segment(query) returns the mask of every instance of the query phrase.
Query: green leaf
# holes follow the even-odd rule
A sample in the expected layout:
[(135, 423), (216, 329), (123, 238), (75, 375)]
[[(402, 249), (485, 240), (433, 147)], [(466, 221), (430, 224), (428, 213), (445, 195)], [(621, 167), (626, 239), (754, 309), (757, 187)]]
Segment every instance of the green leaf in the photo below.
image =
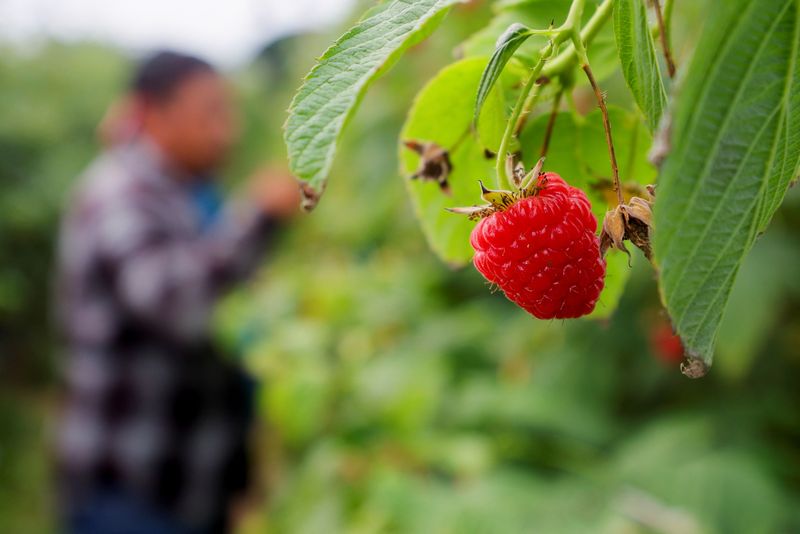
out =
[(308, 75), (292, 102), (285, 128), (285, 136), (291, 173), (308, 184), (307, 205), (312, 208), (324, 190), (336, 150), (338, 139), (348, 119), (359, 103), (368, 85), (393, 65), (407, 49), (428, 35), (441, 22), (448, 8), (460, 0), (395, 0), (389, 5), (358, 23), (335, 42), (323, 55)]
[(478, 92), (475, 105), (474, 120), (477, 123), (479, 119), (483, 105), (494, 85), (502, 73), (506, 65), (513, 56), (516, 51), (532, 34), (531, 30), (522, 24), (514, 23), (501, 35), (497, 42), (495, 50), (488, 63), (481, 77), (478, 88)]
[[(465, 40), (461, 47), (461, 51), (467, 56), (487, 55), (492, 54), (497, 47), (498, 40), (509, 27), (517, 23), (521, 24), (529, 28), (546, 29), (554, 20), (557, 25), (564, 21), (569, 9), (570, 0), (528, 0), (523, 3), (512, 5), (507, 5), (500, 3), (493, 5), (494, 15), (488, 24)], [(534, 35), (521, 48), (517, 56), (532, 64), (538, 59), (540, 50), (547, 42), (547, 38), (540, 35)]]
[(751, 254), (744, 261), (732, 289), (728, 308), (720, 325), (719, 338), (715, 352), (718, 359), (714, 369), (727, 377), (740, 380), (746, 377), (764, 344), (771, 336), (776, 322), (783, 312), (781, 305), (791, 281), (797, 277), (794, 267), (800, 260), (800, 255), (787, 235), (771, 231), (756, 243)]
[[(557, 117), (545, 163), (545, 170), (559, 173), (568, 183), (585, 191), (591, 202), (593, 211), (598, 221), (602, 220), (611, 203), (616, 201), (610, 186), (611, 169), (605, 141), (601, 113), (596, 109), (584, 118), (576, 119), (571, 113), (561, 112)], [(655, 182), (656, 171), (647, 161), (647, 152), (651, 144), (651, 138), (638, 116), (612, 105), (609, 109), (609, 116), (612, 123), (622, 183), (629, 186), (641, 186)], [(591, 318), (606, 318), (613, 314), (621, 297), (630, 273), (627, 256), (623, 253), (611, 250), (607, 257), (607, 274), (604, 289)], [(526, 164), (530, 166), (538, 159), (548, 119), (548, 115), (540, 115), (522, 133), (521, 143)]]
[(661, 73), (659, 69), (656, 51), (649, 25), (644, 0), (617, 0), (614, 9), (614, 29), (619, 57), (624, 77), (639, 107), (644, 113), (651, 132), (657, 128), (667, 100)]
[(800, 73), (797, 60), (800, 25), (798, 0), (738, 0), (722, 3), (704, 33), (677, 101), (672, 127), (672, 149), (662, 169), (655, 211), (654, 251), (659, 268), (662, 297), (689, 354), (711, 365), (716, 334), (741, 262), (783, 198), (790, 179), (796, 175), (800, 154)]
[[(435, 182), (406, 179), (411, 198), (424, 233), (431, 247), (440, 258), (454, 266), (464, 265), (472, 259), (473, 251), (469, 243), (469, 237), (475, 223), (462, 216), (446, 212), (444, 207), (467, 206), (480, 203), (478, 180), (488, 180), (494, 175), (494, 160), (484, 155), (484, 147), (497, 150), (504, 130), (505, 101), (503, 97), (503, 83), (496, 84), (485, 102), (485, 111), (478, 127), (480, 140), (469, 130), (472, 123), (475, 98), (475, 92), (487, 60), (486, 56), (462, 60), (445, 68), (423, 88), (415, 100), (401, 134), (401, 139), (434, 142), (449, 150), (453, 169), (448, 179), (453, 196), (446, 196)], [(402, 147), (400, 157), (402, 175), (407, 178), (418, 168), (419, 155)]]

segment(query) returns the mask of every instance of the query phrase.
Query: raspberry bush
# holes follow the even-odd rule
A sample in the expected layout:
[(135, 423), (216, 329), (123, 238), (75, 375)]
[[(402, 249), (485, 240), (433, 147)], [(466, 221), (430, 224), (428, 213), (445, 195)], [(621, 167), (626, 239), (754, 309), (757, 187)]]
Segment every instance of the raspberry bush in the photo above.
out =
[[(705, 374), (711, 363), (725, 306), (742, 262), (780, 204), (800, 165), (800, 0), (735, 0), (723, 2), (706, 20), (693, 55), (673, 46), (672, 23), (674, 0), (500, 0), (495, 3), (496, 17), (457, 48), (458, 59), (429, 81), (412, 104), (398, 144), (403, 175), (421, 226), (434, 252), (453, 268), (472, 262), (489, 283), (500, 288), (509, 299), (540, 319), (611, 316), (622, 294), (632, 262), (650, 262), (659, 281), (660, 297), (685, 350), (684, 373), (695, 378)], [(370, 83), (441, 23), (450, 9), (462, 9), (456, 0), (393, 0), (370, 12), (322, 55), (293, 100), (285, 135), (293, 172), (303, 181), (307, 208), (313, 209), (325, 189), (339, 136)], [(604, 93), (602, 86), (617, 74), (629, 90)], [(490, 184), (477, 198), (475, 186), (478, 182)]]

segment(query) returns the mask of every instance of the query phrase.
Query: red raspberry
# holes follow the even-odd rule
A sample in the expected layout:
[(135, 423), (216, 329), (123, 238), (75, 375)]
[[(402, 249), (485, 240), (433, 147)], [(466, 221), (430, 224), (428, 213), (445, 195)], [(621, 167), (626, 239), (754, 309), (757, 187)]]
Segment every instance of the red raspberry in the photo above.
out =
[(650, 333), (650, 340), (651, 348), (659, 360), (667, 365), (680, 363), (684, 357), (684, 349), (681, 338), (673, 332), (672, 328), (668, 323), (664, 322), (655, 326)]
[(600, 253), (596, 219), (592, 213), (590, 203), (584, 192), (567, 184), (557, 173), (546, 173), (539, 176), (537, 194), (517, 201), (504, 211), (496, 212), (481, 220), (471, 234), (471, 245), (475, 249), (474, 266), (490, 282), (500, 287), (509, 299), (539, 319), (575, 318), (591, 313), (603, 288), (606, 264)]

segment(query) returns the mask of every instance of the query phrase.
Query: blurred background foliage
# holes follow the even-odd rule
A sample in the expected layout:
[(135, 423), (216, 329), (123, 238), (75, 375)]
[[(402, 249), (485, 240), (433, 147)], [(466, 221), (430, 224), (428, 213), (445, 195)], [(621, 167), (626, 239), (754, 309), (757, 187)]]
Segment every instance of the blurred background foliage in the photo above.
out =
[[(429, 253), (397, 170), (398, 134), (414, 95), (492, 15), (485, 2), (455, 10), (431, 40), (419, 46), (372, 90), (345, 135), (327, 195), (316, 212), (288, 229), (257, 279), (221, 305), (217, 320), (220, 339), (260, 380), (259, 495), (241, 530), (245, 532), (454, 532), (763, 533), (800, 531), (800, 278), (800, 195), (795, 189), (741, 271), (720, 336), (716, 365), (708, 378), (693, 382), (681, 376), (650, 268), (638, 257), (618, 310), (606, 321), (542, 322), (530, 318), (499, 294), (491, 294), (473, 268), (453, 272)], [(0, 59), (0, 533), (52, 532), (48, 442), (58, 403), (56, 380), (59, 357), (49, 318), (53, 251), (60, 211), (72, 182), (97, 151), (94, 130), (105, 110), (124, 85), (131, 60), (121, 53), (98, 45), (51, 43), (33, 50), (1, 49)], [(271, 45), (252, 64), (231, 74), (240, 102), (245, 136), (225, 175), (230, 186), (264, 163), (285, 168), (280, 131), (291, 92), (333, 34), (292, 37)], [(699, 3), (678, 3), (679, 43), (691, 42)], [(610, 103), (631, 109), (630, 101), (617, 74), (606, 80)], [(590, 99), (580, 89), (576, 101), (588, 112)]]

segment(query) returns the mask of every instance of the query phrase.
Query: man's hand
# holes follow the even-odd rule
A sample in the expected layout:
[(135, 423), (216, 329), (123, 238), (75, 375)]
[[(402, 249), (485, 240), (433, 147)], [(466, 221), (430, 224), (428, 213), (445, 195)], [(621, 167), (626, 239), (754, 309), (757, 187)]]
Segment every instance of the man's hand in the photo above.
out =
[(301, 199), (300, 186), (296, 179), (283, 170), (268, 169), (257, 173), (251, 181), (255, 201), (265, 213), (279, 219), (287, 219), (298, 213), (300, 209)]

